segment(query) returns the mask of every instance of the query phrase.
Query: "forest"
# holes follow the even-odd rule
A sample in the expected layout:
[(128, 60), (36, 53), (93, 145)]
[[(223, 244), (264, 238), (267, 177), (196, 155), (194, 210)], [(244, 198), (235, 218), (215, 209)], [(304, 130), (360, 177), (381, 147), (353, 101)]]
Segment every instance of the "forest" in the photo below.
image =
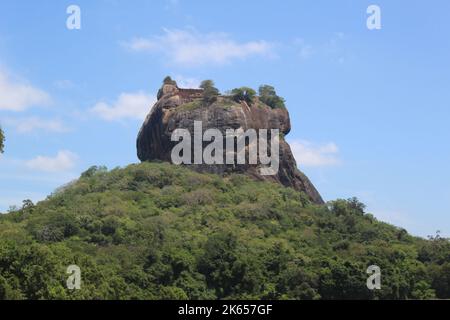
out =
[[(0, 299), (436, 299), (450, 299), (450, 242), (437, 234), (425, 239), (412, 236), (405, 230), (377, 220), (358, 199), (339, 199), (323, 205), (313, 205), (304, 194), (277, 184), (252, 180), (246, 176), (235, 174), (226, 177), (197, 173), (187, 168), (166, 163), (148, 162), (110, 170), (103, 167), (91, 167), (76, 180), (56, 190), (43, 201), (36, 204), (26, 199), (21, 207), (13, 207), (6, 213), (0, 215)], [(366, 268), (375, 264), (381, 268), (381, 290), (368, 290)], [(81, 271), (81, 289), (69, 290), (66, 285), (69, 265), (78, 265)]]

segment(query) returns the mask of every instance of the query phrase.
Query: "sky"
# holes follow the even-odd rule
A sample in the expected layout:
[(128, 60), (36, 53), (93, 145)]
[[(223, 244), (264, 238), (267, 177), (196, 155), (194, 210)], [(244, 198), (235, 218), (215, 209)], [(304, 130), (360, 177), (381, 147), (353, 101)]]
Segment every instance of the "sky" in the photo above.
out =
[[(271, 84), (285, 100), (290, 113), (292, 129), (287, 137), (301, 170), (306, 173), (326, 200), (356, 196), (368, 206), (367, 210), (379, 219), (407, 229), (412, 234), (425, 237), (440, 230), (442, 236), (450, 236), (450, 19), (450, 2), (445, 0), (427, 1), (348, 0), (334, 1), (263, 1), (111, 0), (53, 1), (2, 0), (0, 4), (0, 124), (7, 135), (5, 153), (0, 156), (0, 212), (6, 212), (11, 205), (20, 205), (24, 199), (42, 200), (60, 186), (74, 179), (92, 165), (105, 165), (110, 169), (138, 162), (135, 144), (137, 134), (145, 116), (150, 110), (163, 77), (170, 74), (182, 87), (196, 87), (202, 79), (213, 79), (222, 92), (237, 87)], [(369, 5), (378, 5), (381, 15), (381, 29), (370, 30), (367, 26)], [(80, 7), (80, 29), (69, 29), (66, 21), (73, 22), (66, 10), (71, 4)]]

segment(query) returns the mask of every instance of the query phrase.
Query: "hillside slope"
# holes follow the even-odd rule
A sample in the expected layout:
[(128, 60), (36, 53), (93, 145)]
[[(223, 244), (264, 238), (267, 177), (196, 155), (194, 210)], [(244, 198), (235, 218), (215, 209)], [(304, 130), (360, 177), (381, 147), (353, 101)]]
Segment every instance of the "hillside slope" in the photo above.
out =
[[(450, 298), (450, 243), (438, 237), (428, 240), (411, 237), (406, 231), (378, 221), (372, 215), (364, 213), (364, 206), (356, 200), (338, 200), (323, 206), (311, 204), (305, 195), (275, 183), (254, 181), (242, 175), (233, 175), (225, 179), (215, 175), (201, 174), (185, 168), (163, 163), (144, 163), (110, 171), (103, 168), (91, 168), (78, 180), (59, 190), (37, 205), (25, 201), (22, 209), (0, 216), (0, 299), (166, 299), (249, 298), (262, 299), (413, 298)], [(73, 264), (79, 265), (82, 273), (81, 290), (66, 290), (66, 267)], [(377, 264), (382, 271), (382, 290), (371, 291), (366, 288), (367, 266)]]

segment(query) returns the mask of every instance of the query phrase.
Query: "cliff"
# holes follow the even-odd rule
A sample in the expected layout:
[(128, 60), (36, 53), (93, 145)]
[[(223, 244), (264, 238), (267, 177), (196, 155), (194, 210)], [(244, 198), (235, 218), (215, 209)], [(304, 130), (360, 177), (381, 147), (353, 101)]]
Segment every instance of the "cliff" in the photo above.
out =
[(246, 174), (256, 179), (272, 181), (305, 193), (314, 203), (323, 204), (323, 199), (310, 181), (298, 168), (289, 146), (284, 138), (291, 130), (289, 114), (286, 108), (271, 108), (257, 99), (250, 105), (243, 101), (238, 103), (225, 96), (220, 96), (214, 103), (206, 105), (202, 102), (202, 89), (179, 89), (176, 84), (164, 84), (158, 93), (158, 100), (155, 104), (146, 118), (138, 135), (137, 142), (137, 156), (142, 161), (161, 160), (171, 162), (171, 150), (178, 143), (170, 140), (174, 130), (180, 128), (188, 129), (191, 135), (194, 131), (194, 121), (201, 121), (203, 132), (208, 129), (218, 129), (224, 134), (227, 129), (278, 129), (280, 133), (279, 154), (279, 169), (276, 175), (260, 175), (260, 165), (246, 164), (215, 164), (211, 165), (203, 164), (188, 165), (197, 171), (224, 175), (234, 172)]

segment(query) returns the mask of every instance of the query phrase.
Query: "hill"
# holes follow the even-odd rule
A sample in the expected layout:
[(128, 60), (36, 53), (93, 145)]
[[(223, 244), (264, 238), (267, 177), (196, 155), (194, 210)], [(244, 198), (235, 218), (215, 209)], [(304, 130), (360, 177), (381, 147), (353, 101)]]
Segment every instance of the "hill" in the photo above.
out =
[[(23, 207), (0, 216), (0, 299), (229, 299), (233, 298), (254, 299), (366, 299), (450, 298), (450, 243), (439, 236), (426, 240), (409, 235), (406, 231), (376, 220), (372, 215), (364, 212), (364, 205), (355, 199), (331, 201), (326, 205), (312, 204), (306, 195), (278, 184), (265, 181), (255, 181), (243, 175), (233, 174), (225, 178), (215, 175), (195, 172), (186, 168), (165, 163), (143, 163), (109, 171), (101, 167), (89, 168), (79, 179), (60, 189), (37, 205), (25, 200)], [(367, 266), (377, 264), (382, 272), (381, 290), (369, 291), (366, 286)], [(81, 268), (82, 282), (80, 291), (66, 289), (67, 267), (73, 263)]]

